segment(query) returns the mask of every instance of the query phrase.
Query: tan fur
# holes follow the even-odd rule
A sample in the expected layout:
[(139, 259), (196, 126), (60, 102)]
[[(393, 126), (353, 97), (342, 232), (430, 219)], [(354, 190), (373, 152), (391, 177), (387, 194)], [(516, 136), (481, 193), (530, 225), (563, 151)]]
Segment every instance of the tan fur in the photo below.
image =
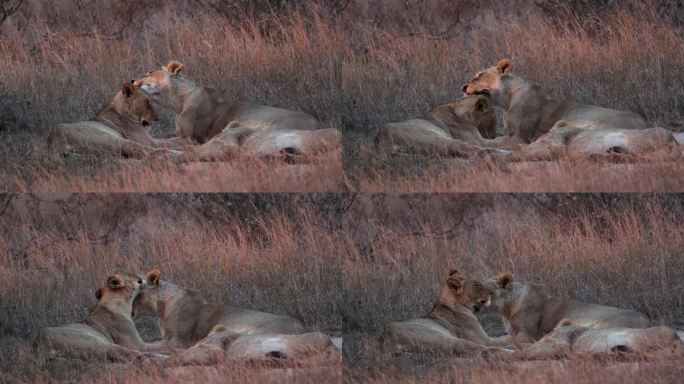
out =
[(620, 352), (647, 353), (672, 347), (676, 344), (681, 344), (681, 340), (673, 329), (663, 326), (637, 329), (631, 328), (595, 328), (577, 325), (569, 320), (564, 320), (551, 332), (535, 343), (525, 348), (521, 353), (524, 357), (536, 359), (545, 358), (555, 358), (564, 357), (571, 354), (595, 354)]
[[(335, 136), (328, 133), (313, 133), (321, 127), (315, 118), (305, 113), (254, 104), (244, 101), (225, 98), (214, 89), (201, 86), (189, 79), (178, 74), (184, 65), (172, 60), (160, 70), (150, 72), (134, 81), (158, 104), (174, 110), (176, 114), (176, 130), (179, 137), (191, 139), (200, 144), (208, 143), (206, 147), (199, 148), (197, 152), (200, 158), (211, 159), (233, 156), (238, 153), (245, 153), (255, 155), (278, 155), (282, 153), (308, 154), (315, 152), (324, 152), (330, 147), (339, 148), (339, 131)], [(242, 146), (242, 139), (252, 137), (247, 145)], [(272, 132), (268, 134), (255, 134), (264, 131)], [(296, 139), (288, 140), (293, 135)]]
[(303, 324), (299, 321), (291, 317), (237, 308), (228, 305), (212, 303), (206, 300), (199, 291), (180, 288), (174, 284), (159, 279), (159, 271), (155, 270), (147, 274), (146, 279), (148, 285), (136, 299), (133, 305), (135, 317), (142, 316), (152, 316), (159, 317), (163, 335), (163, 344), (170, 348), (188, 348), (207, 336), (216, 325), (223, 325), (228, 333), (239, 335), (280, 334), (300, 334), (305, 332)]
[(530, 143), (549, 131), (558, 120), (565, 120), (571, 125), (579, 127), (590, 127), (590, 129), (616, 128), (623, 129), (644, 129), (648, 127), (644, 117), (631, 112), (575, 103), (567, 100), (561, 100), (546, 96), (539, 86), (530, 84), (521, 78), (511, 73), (513, 66), (510, 60), (504, 59), (493, 66), (480, 72), (462, 88), (466, 95), (487, 94), (491, 97), (493, 103), (506, 111), (506, 133), (519, 138), (525, 142)]
[(487, 97), (483, 96), (468, 96), (439, 106), (427, 113), (424, 118), (386, 124), (380, 128), (377, 137), (377, 141), (380, 148), (388, 152), (395, 152), (399, 151), (432, 154), (440, 154), (450, 156), (467, 156), (493, 148), (506, 148), (514, 143), (506, 138), (501, 138), (494, 140), (495, 134), (496, 117)]
[(271, 358), (299, 360), (321, 357), (331, 358), (339, 361), (341, 355), (329, 336), (316, 332), (292, 335), (278, 334), (243, 335), (231, 333), (224, 325), (218, 325), (204, 338), (178, 356), (183, 363), (202, 364), (207, 364), (223, 358), (246, 359), (258, 359)]
[(526, 160), (554, 160), (559, 158), (578, 157), (590, 157), (613, 156), (617, 154), (655, 159), (677, 159), (681, 157), (681, 152), (679, 144), (670, 131), (658, 127), (639, 130), (635, 130), (615, 128), (592, 129), (572, 126), (568, 122), (561, 120), (555, 124), (551, 131), (541, 137), (523, 149), (516, 157)]
[(91, 152), (99, 154), (119, 154), (129, 157), (134, 157), (146, 155), (157, 152), (166, 152), (173, 155), (180, 155), (179, 151), (160, 149), (169, 146), (173, 146), (171, 141), (155, 139), (150, 136), (147, 127), (150, 123), (160, 120), (152, 107), (146, 94), (132, 84), (124, 84), (121, 89), (114, 97), (111, 103), (102, 109), (96, 116), (94, 120), (67, 124), (57, 124), (53, 129), (47, 141), (53, 153), (61, 154), (73, 151), (80, 152)]
[(382, 337), (382, 341), (385, 348), (394, 352), (398, 352), (414, 350), (443, 354), (468, 355), (477, 355), (496, 347), (512, 347), (509, 338), (490, 338), (485, 332), (473, 312), (489, 304), (491, 292), (476, 280), (467, 279), (453, 269), (443, 285), (438, 299), (430, 313), (425, 317), (402, 322), (386, 323)]
[(226, 160), (243, 154), (264, 157), (293, 156), (300, 156), (305, 159), (324, 154), (339, 149), (341, 145), (341, 133), (335, 129), (321, 129), (313, 131), (307, 131), (287, 129), (260, 131), (239, 127), (230, 127), (197, 148), (195, 154), (202, 160)]
[(132, 303), (143, 288), (144, 282), (143, 278), (118, 274), (108, 277), (107, 285), (95, 292), (99, 302), (83, 322), (63, 326), (42, 328), (39, 332), (36, 341), (38, 348), (52, 353), (65, 354), (83, 357), (104, 357), (117, 360), (126, 360), (136, 356), (142, 356), (146, 354), (141, 352), (166, 352), (166, 348), (144, 343), (138, 333), (132, 318)]
[(520, 342), (535, 342), (553, 330), (564, 320), (568, 320), (579, 326), (583, 326), (595, 328), (646, 328), (650, 326), (650, 320), (644, 315), (635, 311), (557, 298), (548, 295), (545, 287), (538, 285), (528, 285), (514, 280), (511, 274), (505, 273), (484, 282), (485, 286), (493, 292), (490, 306), (482, 309), (482, 313), (495, 313), (503, 316), (512, 335)]

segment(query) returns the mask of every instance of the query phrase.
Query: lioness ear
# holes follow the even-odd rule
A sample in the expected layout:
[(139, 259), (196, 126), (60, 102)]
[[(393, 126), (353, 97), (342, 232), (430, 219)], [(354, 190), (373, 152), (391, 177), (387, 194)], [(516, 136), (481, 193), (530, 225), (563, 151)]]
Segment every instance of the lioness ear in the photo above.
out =
[(146, 278), (146, 279), (150, 285), (157, 285), (159, 282), (160, 275), (160, 271), (156, 269), (147, 273)]
[(501, 59), (496, 65), (496, 69), (501, 73), (507, 73), (511, 71), (513, 67), (513, 66), (512, 62), (508, 59)]
[(136, 86), (131, 83), (124, 83), (122, 87), (122, 91), (125, 97), (128, 98), (134, 95), (136, 91)]
[(508, 273), (502, 273), (496, 278), (496, 282), (499, 287), (503, 289), (505, 289), (507, 285), (511, 283), (513, 281), (513, 277), (512, 274)]
[(177, 74), (180, 72), (184, 65), (178, 61), (172, 60), (162, 67), (162, 69), (173, 74)]
[(455, 275), (460, 275), (460, 272), (455, 268), (450, 268), (449, 273), (449, 277), (451, 277)]
[(101, 299), (102, 295), (102, 288), (100, 288), (96, 290), (95, 295), (96, 299), (99, 300)]
[(116, 275), (112, 275), (114, 276), (110, 276), (107, 280), (107, 286), (112, 289), (116, 290), (122, 288), (124, 284), (123, 280), (120, 276)]
[(481, 98), (476, 101), (474, 108), (476, 112), (484, 112), (488, 110), (489, 108), (489, 101), (485, 98)]
[(463, 279), (459, 276), (461, 275), (453, 275), (455, 276), (450, 276), (447, 280), (447, 285), (452, 289), (458, 294), (462, 293), (463, 287)]

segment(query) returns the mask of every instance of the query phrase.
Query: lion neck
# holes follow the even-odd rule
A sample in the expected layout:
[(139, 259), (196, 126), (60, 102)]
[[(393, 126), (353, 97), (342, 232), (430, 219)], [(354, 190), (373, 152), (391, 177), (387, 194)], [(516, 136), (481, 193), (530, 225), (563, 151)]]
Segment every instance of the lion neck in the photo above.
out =
[(181, 288), (172, 283), (164, 281), (159, 281), (158, 304), (158, 313), (162, 330), (165, 338), (171, 338), (185, 331), (178, 327), (188, 324), (185, 320), (189, 318), (197, 319), (197, 313), (190, 315), (181, 312), (185, 309), (197, 307), (198, 304), (204, 304), (204, 300), (200, 298), (197, 291)]
[(531, 89), (531, 85), (523, 79), (513, 74), (507, 74), (501, 77), (502, 88), (496, 97), (491, 98), (500, 107), (508, 111), (513, 100), (527, 94)]
[(458, 300), (454, 298), (449, 287), (445, 284), (442, 289), (436, 303), (431, 311), (430, 316), (437, 313), (442, 314), (461, 315), (465, 314), (469, 314), (473, 316), (472, 312), (468, 307)]
[(120, 90), (115, 96), (111, 103), (99, 111), (95, 119), (97, 121), (104, 124), (118, 132), (123, 136), (126, 137), (130, 128), (138, 125), (142, 126), (139, 120), (125, 113), (123, 94)]
[(530, 289), (530, 286), (520, 283), (514, 282), (510, 288), (507, 288), (504, 294), (504, 303), (501, 314), (509, 321), (514, 318), (525, 308), (531, 297), (536, 296)]
[(108, 326), (123, 319), (132, 321), (133, 300), (130, 298), (116, 296), (117, 297), (104, 297), (103, 296), (84, 322), (96, 328), (100, 332), (111, 337)]
[(194, 101), (199, 98), (205, 91), (204, 87), (198, 85), (192, 80), (180, 76), (176, 76), (175, 81), (172, 85), (170, 90), (171, 98), (169, 107), (173, 109), (176, 114), (179, 114), (190, 105), (195, 105)]
[(442, 110), (436, 109), (429, 112), (425, 115), (425, 119), (429, 121), (449, 135), (455, 138), (454, 130), (459, 128), (461, 126), (465, 126), (472, 127), (477, 129), (470, 121), (465, 118), (459, 116), (449, 115), (445, 117), (443, 115), (448, 112)]

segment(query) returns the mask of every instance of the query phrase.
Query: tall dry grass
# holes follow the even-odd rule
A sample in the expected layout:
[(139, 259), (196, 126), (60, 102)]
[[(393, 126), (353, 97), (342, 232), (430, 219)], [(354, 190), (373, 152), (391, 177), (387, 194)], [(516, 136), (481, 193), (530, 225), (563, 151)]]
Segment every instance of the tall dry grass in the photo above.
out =
[(490, 158), (450, 159), (408, 154), (376, 156), (356, 169), (365, 171), (364, 177), (357, 177), (359, 173), (346, 174), (353, 189), (366, 193), (438, 193), (547, 192), (674, 192), (684, 191), (684, 164), (680, 161), (650, 161), (646, 159), (624, 158), (589, 159), (571, 158), (554, 161), (514, 162), (498, 161)]
[[(162, 277), (183, 287), (200, 289), (211, 301), (229, 303), (239, 307), (290, 315), (303, 321), (307, 329), (340, 336), (342, 329), (338, 308), (342, 305), (339, 254), (348, 248), (347, 240), (336, 233), (337, 224), (331, 217), (341, 203), (335, 196), (241, 195), (43, 195), (33, 196), (23, 195), (3, 196), (0, 226), (4, 243), (0, 253), (0, 274), (5, 282), (0, 289), (0, 333), (2, 340), (0, 351), (0, 380), (17, 379), (29, 382), (59, 380), (96, 381), (104, 363), (35, 356), (31, 344), (39, 328), (82, 321), (95, 303), (94, 292), (114, 271), (136, 274), (155, 268), (162, 270)], [(171, 371), (168, 366), (151, 364), (152, 370), (145, 369), (145, 362), (132, 362), (130, 369), (104, 364), (107, 381), (127, 380), (146, 371), (160, 380)], [(264, 370), (237, 362), (230, 363), (217, 373), (236, 368), (228, 377), (247, 379), (263, 374)], [(141, 330), (147, 339), (159, 337), (158, 330), (148, 322), (141, 322)], [(307, 369), (318, 368), (302, 365)]]
[[(373, 161), (372, 137), (382, 123), (420, 116), (436, 104), (461, 96), (461, 86), (473, 73), (503, 57), (512, 57), (517, 74), (543, 85), (553, 95), (644, 114), (652, 124), (680, 130), (684, 108), (684, 85), (678, 70), (684, 61), (682, 29), (654, 1), (617, 6), (594, 16), (568, 14), (551, 17), (529, 2), (509, 2), (486, 5), (464, 1), (461, 5), (413, 5), (403, 14), (401, 8), (356, 4), (357, 11), (337, 13), (317, 6), (288, 12), (243, 16), (226, 21), (220, 13), (204, 11), (200, 6), (191, 14), (186, 7), (153, 7), (142, 13), (143, 19), (113, 35), (111, 26), (95, 24), (88, 30), (75, 26), (57, 28), (60, 23), (29, 19), (22, 28), (6, 32), (11, 38), (0, 40), (0, 82), (26, 102), (30, 117), (20, 128), (1, 133), (5, 167), (23, 167), (27, 163), (43, 163), (40, 148), (52, 123), (88, 119), (109, 100), (121, 83), (157, 67), (173, 57), (184, 62), (186, 75), (232, 96), (242, 96), (259, 103), (304, 111), (323, 121), (324, 126), (342, 129), (345, 140), (345, 164), (349, 180), (361, 186), (374, 175), (363, 165)], [(155, 131), (166, 135), (173, 129), (168, 113)], [(392, 173), (402, 162), (380, 162), (380, 173)], [(84, 163), (82, 167), (95, 172), (100, 168)], [(67, 173), (80, 166), (64, 165)], [(21, 181), (31, 186), (31, 177)]]

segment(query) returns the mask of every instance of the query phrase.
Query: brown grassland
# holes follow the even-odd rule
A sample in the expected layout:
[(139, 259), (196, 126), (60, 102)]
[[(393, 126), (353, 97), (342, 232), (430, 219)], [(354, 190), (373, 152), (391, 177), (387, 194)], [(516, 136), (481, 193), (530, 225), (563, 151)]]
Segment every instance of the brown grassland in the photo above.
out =
[[(1, 131), (1, 174), (7, 191), (185, 191), (196, 190), (253, 191), (338, 191), (344, 188), (365, 191), (502, 191), (556, 190), (569, 191), (623, 190), (652, 191), (681, 190), (682, 168), (679, 161), (627, 168), (600, 163), (566, 162), (541, 168), (522, 180), (517, 173), (503, 174), (495, 167), (419, 156), (379, 156), (372, 143), (374, 134), (382, 123), (420, 116), (435, 105), (461, 96), (461, 85), (477, 71), (506, 56), (514, 59), (517, 74), (544, 85), (552, 95), (641, 113), (654, 125), (681, 131), (684, 119), (684, 84), (680, 73), (684, 64), (682, 3), (660, 0), (622, 2), (619, 6), (606, 1), (550, 0), (533, 3), (516, 0), (492, 2), (430, 0), (420, 3), (385, 0), (317, 2), (255, 1), (250, 11), (210, 1), (149, 2), (146, 6), (123, 0), (104, 4), (61, 1), (30, 0), (2, 26), (0, 45), (0, 82), (6, 125)], [(96, 159), (84, 156), (53, 161), (44, 156), (44, 143), (51, 124), (92, 118), (124, 81), (158, 67), (172, 57), (186, 63), (186, 75), (232, 96), (240, 96), (259, 103), (304, 111), (344, 133), (344, 177), (333, 159), (315, 167), (243, 163), (217, 165), (223, 171), (198, 174), (172, 161)], [(153, 133), (164, 136), (172, 132), (171, 116), (166, 114)]]
[[(295, 382), (329, 380), (392, 382), (398, 381), (553, 382), (637, 382), (644, 379), (672, 383), (682, 372), (680, 351), (659, 360), (651, 356), (585, 357), (559, 361), (526, 362), (417, 356), (392, 357), (380, 351), (377, 339), (384, 323), (422, 316), (429, 310), (448, 267), (455, 266), (479, 279), (507, 270), (524, 281), (545, 284), (553, 295), (640, 310), (658, 323), (684, 329), (683, 195), (625, 195), (483, 194), (383, 196), (375, 195), (225, 195), (203, 194), (119, 195), (3, 195), (0, 228), (6, 246), (0, 252), (0, 277), (4, 280), (0, 293), (0, 370), (7, 381), (131, 381), (143, 376), (152, 381), (215, 380), (282, 380)], [(344, 372), (323, 364), (272, 367), (232, 361), (209, 367), (180, 367), (172, 363), (147, 360), (124, 365), (35, 355), (31, 345), (39, 327), (82, 320), (94, 303), (93, 291), (113, 271), (139, 272), (158, 267), (167, 279), (206, 292), (212, 300), (299, 317), (309, 329), (344, 337)], [(500, 321), (491, 316), (481, 319), (492, 335), (502, 333)], [(150, 322), (139, 323), (142, 335), (149, 341), (159, 336)]]

